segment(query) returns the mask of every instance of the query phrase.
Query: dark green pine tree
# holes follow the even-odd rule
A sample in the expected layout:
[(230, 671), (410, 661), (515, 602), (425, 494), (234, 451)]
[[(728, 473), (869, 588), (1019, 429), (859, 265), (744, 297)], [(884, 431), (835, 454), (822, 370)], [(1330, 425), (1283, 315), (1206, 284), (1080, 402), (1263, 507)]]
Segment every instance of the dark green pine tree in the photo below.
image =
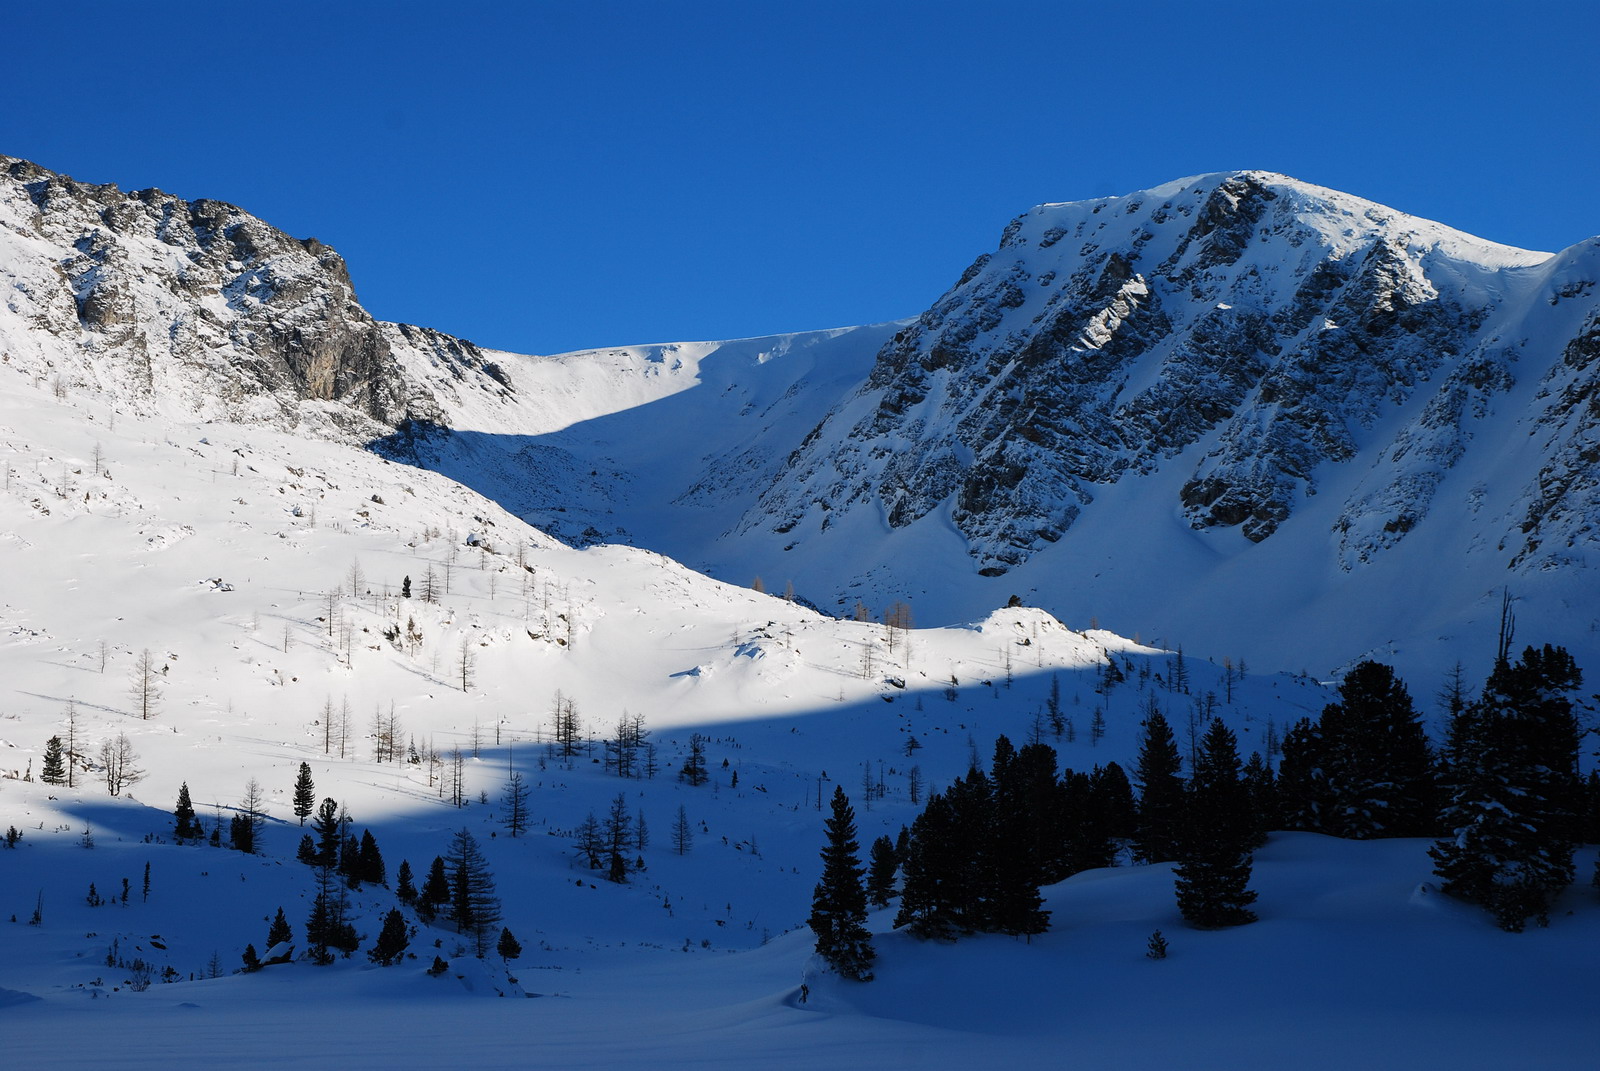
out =
[(416, 901), (418, 894), (414, 884), (414, 878), (408, 861), (402, 860), (397, 873), (396, 897), (401, 903), (409, 905)]
[(1125, 840), (1133, 837), (1137, 829), (1137, 806), (1130, 782), (1124, 770), (1114, 761), (1102, 767), (1096, 766), (1090, 776), (1091, 800), (1097, 819), (1103, 826), (1108, 836), (1114, 840)]
[(1253, 850), (1264, 845), (1269, 831), (1279, 827), (1279, 809), (1275, 779), (1272, 771), (1259, 752), (1253, 752), (1244, 765), (1241, 777), (1251, 821), (1251, 836), (1249, 847)]
[(336, 867), (339, 859), (341, 839), (341, 821), (337, 802), (331, 798), (325, 798), (321, 803), (313, 820), (313, 826), (316, 837), (316, 850), (313, 865), (325, 867)]
[(1486, 906), (1506, 931), (1521, 931), (1530, 917), (1544, 925), (1551, 901), (1575, 878), (1574, 855), (1581, 802), (1577, 763), (1579, 732), (1568, 695), (1581, 684), (1581, 673), (1565, 649), (1546, 645), (1541, 651), (1528, 647), (1515, 666), (1499, 657), (1480, 699), (1464, 708), (1451, 725), (1447, 775), (1449, 798), (1440, 820), (1448, 835), (1429, 849), (1446, 892)]
[(329, 949), (337, 943), (337, 929), (335, 909), (330, 897), (325, 891), (319, 891), (315, 897), (305, 925), (305, 932), (309, 955), (313, 962), (320, 965), (331, 963), (334, 957)]
[(308, 763), (302, 761), (293, 791), (293, 812), (299, 820), (299, 825), (304, 826), (306, 819), (311, 815), (316, 804), (314, 785)]
[(1335, 798), (1328, 775), (1330, 763), (1320, 724), (1303, 717), (1288, 730), (1281, 745), (1281, 758), (1276, 777), (1276, 784), (1282, 828), (1311, 832), (1328, 832)]
[(377, 885), (386, 885), (387, 881), (386, 867), (374, 837), (369, 830), (364, 829), (359, 844), (354, 874), (361, 882)]
[(281, 944), (285, 944), (293, 941), (293, 932), (281, 906), (277, 910), (276, 915), (270, 926), (266, 941), (266, 946), (269, 952), (275, 947)]
[(912, 823), (905, 847), (900, 852), (902, 883), (900, 906), (893, 923), (896, 928), (905, 927), (918, 938), (955, 939), (958, 930), (956, 906), (952, 896), (958, 883), (958, 865), (953, 852), (955, 816), (944, 794), (935, 792), (930, 796), (922, 811)]
[(862, 882), (863, 869), (860, 863), (853, 810), (842, 788), (836, 786), (831, 802), (831, 815), (825, 824), (827, 842), (821, 853), (823, 868), (821, 880), (815, 887), (808, 925), (816, 934), (816, 953), (845, 978), (868, 982), (874, 976), (870, 968), (876, 956), (866, 924), (866, 895)]
[(1332, 798), (1323, 830), (1335, 836), (1359, 839), (1388, 836), (1409, 837), (1433, 833), (1438, 804), (1434, 780), (1434, 760), (1423, 726), (1404, 684), (1396, 677), (1391, 666), (1366, 660), (1349, 671), (1339, 686), (1339, 701), (1324, 708), (1320, 721), (1322, 741), (1328, 758), (1327, 779)]
[(1150, 863), (1175, 859), (1178, 852), (1184, 805), (1184, 785), (1180, 775), (1181, 760), (1174, 735), (1162, 712), (1152, 707), (1142, 724), (1143, 729), (1134, 779), (1140, 790), (1134, 846), (1135, 855), (1142, 862)]
[(247, 944), (242, 956), (242, 968), (244, 972), (249, 973), (260, 970), (262, 965), (257, 952), (253, 944)]
[(949, 883), (957, 928), (964, 934), (993, 930), (994, 926), (993, 909), (999, 895), (1000, 874), (995, 853), (995, 813), (993, 784), (983, 771), (973, 766), (965, 778), (954, 782), (946, 794), (954, 820), (951, 832), (951, 855), (958, 868)]
[(1192, 926), (1209, 929), (1254, 922), (1257, 916), (1247, 908), (1257, 897), (1248, 887), (1253, 866), (1249, 846), (1253, 831), (1233, 732), (1215, 718), (1206, 732), (1190, 785), (1183, 842), (1174, 878), (1179, 911)]
[(893, 843), (886, 834), (875, 839), (870, 849), (866, 888), (868, 899), (875, 907), (882, 908), (887, 906), (894, 893), (894, 881), (898, 860)]
[(439, 909), (451, 901), (451, 889), (443, 858), (436, 856), (431, 865), (417, 901), (417, 910), (425, 921), (432, 921)]
[(1022, 759), (1014, 752), (1006, 736), (997, 739), (992, 771), (992, 833), (983, 853), (993, 880), (988, 893), (983, 929), (1013, 935), (1031, 935), (1047, 931), (1050, 913), (1043, 909), (1039, 888), (1043, 873), (1035, 847), (1037, 816), (1028, 810), (1030, 785)]
[(192, 805), (190, 793), (186, 782), (181, 784), (174, 811), (174, 836), (180, 841), (199, 839), (201, 834), (196, 818), (196, 813)]
[(385, 917), (379, 934), (373, 947), (368, 953), (369, 960), (381, 966), (390, 966), (402, 958), (409, 943), (410, 937), (405, 919), (399, 909), (391, 909)]
[(1008, 771), (1008, 779), (1013, 785), (1006, 791), (1012, 806), (1019, 807), (1024, 817), (1028, 842), (1026, 850), (1031, 854), (1041, 884), (1053, 884), (1073, 874), (1072, 860), (1078, 850), (1072, 846), (1068, 793), (1058, 776), (1057, 757), (1054, 749), (1042, 743), (1033, 743), (1022, 747)]
[(508, 928), (502, 928), (501, 933), (496, 945), (496, 950), (503, 960), (508, 961), (514, 960), (520, 957), (522, 947)]
[(1097, 795), (1093, 776), (1070, 770), (1063, 771), (1060, 789), (1066, 818), (1065, 839), (1066, 876), (1086, 870), (1112, 866), (1115, 856), (1115, 848)]
[(50, 785), (61, 785), (66, 783), (66, 771), (64, 749), (59, 736), (52, 736), (47, 743), (41, 771), (41, 778), (44, 783)]

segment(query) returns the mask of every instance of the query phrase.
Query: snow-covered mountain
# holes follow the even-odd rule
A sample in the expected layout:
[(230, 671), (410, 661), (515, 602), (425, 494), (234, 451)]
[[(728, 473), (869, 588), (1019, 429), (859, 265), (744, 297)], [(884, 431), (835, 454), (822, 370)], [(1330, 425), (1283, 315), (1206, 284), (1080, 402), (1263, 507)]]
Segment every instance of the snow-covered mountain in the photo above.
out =
[(1428, 673), (1489, 649), (1504, 589), (1516, 596), (1524, 636), (1577, 646), (1600, 625), (1592, 568), (1600, 501), (1593, 388), (1600, 351), (1600, 242), (1584, 242), (1556, 256), (1511, 249), (1283, 176), (1246, 171), (1187, 179), (1124, 197), (1041, 206), (1018, 218), (947, 294), (914, 321), (749, 340), (624, 347), (547, 357), (494, 353), (424, 328), (375, 322), (360, 308), (338, 255), (313, 240), (293, 240), (230, 205), (83, 184), (10, 160), (0, 183), (0, 270), (11, 277), (0, 333), (8, 362), (59, 392), (88, 392), (126, 409), (250, 421), (371, 445), (386, 456), (439, 470), (570, 543), (631, 542), (740, 585), (759, 577), (835, 614), (906, 599), (922, 622), (969, 621), (1016, 595), (1066, 620), (1268, 665), (1326, 673), (1366, 655)]
[(538, 382), (523, 395), (618, 401), (579, 413), (566, 406), (510, 435), (464, 436), (418, 455), (470, 481), (487, 454), (513, 453), (511, 469), (483, 489), (569, 538), (624, 539), (655, 548), (733, 582), (786, 582), (834, 613), (905, 597), (926, 620), (961, 620), (1018, 594), (1066, 619), (1321, 673), (1368, 654), (1436, 671), (1492, 641), (1501, 591), (1516, 595), (1525, 634), (1580, 645), (1597, 625), (1594, 559), (1600, 490), (1593, 393), (1600, 347), (1600, 239), (1551, 255), (1503, 247), (1345, 195), (1268, 173), (1242, 172), (1192, 178), (1129, 196), (1039, 207), (1017, 219), (946, 295), (913, 322), (818, 335), (615, 350), (506, 362), (513, 383)]
[[(895, 834), (999, 735), (1046, 737), (1066, 768), (1131, 764), (1141, 718), (1164, 711), (1188, 748), (1214, 713), (1256, 752), (1331, 692), (1314, 679), (1280, 672), (1245, 644), (1318, 652), (1325, 663), (1367, 642), (1373, 628), (1338, 599), (1372, 598), (1376, 571), (1419, 568), (1416, 546), (1456, 513), (1453, 481), (1500, 472), (1474, 451), (1488, 433), (1549, 413), (1541, 430), (1500, 444), (1505, 473), (1552, 469), (1535, 547), (1481, 548), (1448, 570), (1521, 556), (1515, 574), (1525, 632), (1531, 609), (1576, 606), (1591, 594), (1579, 522), (1591, 490), (1577, 426), (1590, 419), (1584, 362), (1594, 355), (1593, 300), (1572, 275), (1561, 315), (1584, 312), (1566, 378), (1527, 384), (1528, 357), (1503, 355), (1509, 384), (1484, 391), (1474, 434), (1403, 541), (1351, 561), (1308, 524), (1355, 460), (1323, 459), (1290, 497), (1288, 517), (1255, 542), (1182, 505), (1190, 464), (1217, 451), (1233, 415), (1173, 431), (1170, 450), (1109, 438), (1097, 450), (1104, 484), (1079, 471), (1077, 454), (1045, 473), (1080, 513), (1057, 539), (984, 576), (974, 552), (1014, 544), (1036, 496), (1031, 470), (980, 510), (953, 484), (919, 514), (914, 488), (936, 495), (945, 452), (976, 471), (994, 451), (1040, 448), (1014, 421), (982, 440), (983, 375), (1039, 392), (1071, 370), (1062, 354), (1052, 375), (1015, 377), (995, 345), (1004, 318), (1026, 308), (996, 299), (997, 325), (969, 338), (962, 361), (921, 370), (943, 325), (984, 304), (966, 291), (1002, 267), (993, 257), (922, 321), (720, 343), (678, 343), (542, 357), (487, 352), (424, 328), (375, 322), (356, 301), (341, 260), (233, 207), (75, 182), (20, 161), (0, 160), (0, 1012), (15, 1056), (31, 1068), (170, 1058), (236, 1066), (967, 1066), (993, 1060), (1034, 1065), (1070, 1048), (1122, 1066), (1277, 1066), (1298, 1038), (1324, 1039), (1306, 1065), (1508, 1062), (1528, 1051), (1535, 1022), (1551, 1066), (1587, 1066), (1586, 949), (1600, 914), (1573, 888), (1549, 928), (1511, 942), (1476, 911), (1439, 898), (1421, 842), (1350, 843), (1280, 834), (1257, 856), (1261, 922), (1240, 933), (1201, 933), (1183, 927), (1167, 864), (1088, 871), (1044, 891), (1053, 930), (1027, 943), (998, 936), (922, 944), (872, 914), (880, 964), (869, 988), (821, 971), (804, 922), (817, 871), (823, 792), (842, 785), (856, 800), (861, 843)], [(234, 975), (246, 943), (260, 950), (275, 908), (302, 934), (316, 890), (290, 803), (300, 763), (382, 846), (391, 878), (403, 858), (419, 873), (460, 829), (481, 843), (522, 948), (516, 967), (474, 958), (451, 927), (412, 916), (412, 958), (392, 967), (294, 962)], [(1095, 629), (1073, 629), (1039, 608), (991, 609), (1015, 589), (1083, 626), (1160, 595), (1160, 584), (1187, 578), (1179, 610), (1158, 619), (1189, 650), (1250, 655), (1230, 667)], [(621, 801), (636, 837), (628, 881), (612, 883), (576, 852), (576, 829)], [(181, 785), (210, 829), (244, 812), (254, 787), (262, 827), (254, 854), (174, 840), (171, 810)], [(910, 594), (922, 624), (916, 630), (841, 619), (749, 587), (872, 604)], [(605, 766), (601, 740), (642, 714), (659, 770), (626, 780)], [(349, 895), (364, 953), (396, 899), (390, 887), (364, 884)], [(1443, 585), (1458, 601), (1427, 611), (1404, 635), (1457, 625), (1482, 577)], [(1394, 438), (1433, 379), (1368, 404)], [(561, 703), (581, 718), (582, 753), (563, 757), (551, 746), (551, 709)], [(71, 785), (43, 784), (46, 741), (58, 735), (75, 756)], [(507, 778), (520, 774), (530, 793), (527, 835), (506, 826)], [(1535, 278), (1536, 256), (1501, 251), (1502, 265), (1461, 281)], [(1140, 323), (1138, 303), (1099, 321), (1105, 350)], [(699, 734), (710, 778), (697, 788), (674, 777)], [(131, 780), (112, 792), (102, 747), (124, 741)], [(1383, 593), (1383, 609), (1422, 601), (1431, 580)], [(1144, 957), (1151, 929), (1165, 928), (1173, 955), (1159, 966)], [(1582, 636), (1541, 634), (1589, 663)], [(1353, 586), (1347, 596), (1299, 579), (1307, 572)], [(1246, 610), (1300, 608), (1282, 619), (1245, 621)], [(423, 971), (435, 954), (452, 962), (438, 978)]]

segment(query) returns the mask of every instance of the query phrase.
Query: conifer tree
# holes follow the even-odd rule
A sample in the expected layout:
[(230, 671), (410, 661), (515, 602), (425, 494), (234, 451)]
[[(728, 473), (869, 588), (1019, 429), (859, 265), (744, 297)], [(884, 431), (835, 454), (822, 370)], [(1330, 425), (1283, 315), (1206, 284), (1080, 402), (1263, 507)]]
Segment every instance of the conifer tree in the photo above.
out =
[(308, 763), (302, 761), (293, 791), (293, 812), (298, 819), (300, 825), (304, 826), (306, 818), (312, 814), (316, 802), (314, 785)]
[(1254, 834), (1240, 772), (1235, 736), (1219, 719), (1213, 719), (1204, 737), (1188, 795), (1188, 807), (1179, 864), (1175, 869), (1175, 885), (1179, 910), (1190, 924), (1203, 929), (1238, 925), (1254, 921), (1257, 916), (1247, 908), (1257, 896), (1248, 889), (1252, 868), (1249, 844)]
[(269, 951), (278, 945), (292, 942), (293, 938), (292, 930), (283, 910), (280, 906), (270, 927), (266, 940), (266, 946)]
[(247, 944), (242, 956), (242, 969), (247, 973), (254, 972), (260, 970), (262, 965), (257, 952), (253, 944)]
[(1064, 880), (1075, 870), (1071, 831), (1074, 821), (1068, 810), (1068, 794), (1058, 775), (1056, 751), (1043, 743), (1032, 743), (1024, 746), (1018, 753), (1008, 772), (1009, 787), (1006, 794), (1012, 805), (1020, 810), (1023, 821), (1024, 850), (1031, 856), (1042, 885)]
[(1097, 791), (1094, 776), (1067, 769), (1063, 771), (1060, 787), (1061, 809), (1066, 821), (1062, 843), (1064, 868), (1062, 877), (1086, 870), (1107, 867), (1114, 864), (1116, 847), (1112, 840)]
[(396, 898), (402, 903), (409, 905), (415, 902), (418, 894), (414, 884), (414, 878), (408, 861), (402, 860), (397, 872)]
[(337, 802), (331, 798), (325, 798), (320, 804), (313, 822), (316, 839), (315, 865), (332, 867), (337, 866), (341, 847), (341, 821)]
[(46, 747), (41, 770), (41, 780), (47, 785), (61, 785), (66, 783), (66, 769), (63, 745), (59, 735), (50, 737)]
[(402, 958), (409, 943), (409, 931), (403, 915), (398, 909), (391, 909), (385, 917), (380, 932), (372, 949), (367, 954), (371, 961), (385, 967), (393, 964)]
[(816, 953), (845, 978), (867, 982), (873, 978), (871, 966), (876, 956), (866, 924), (866, 903), (853, 810), (841, 787), (837, 787), (831, 801), (831, 814), (825, 823), (827, 842), (822, 851), (823, 874), (814, 890), (812, 909), (807, 923), (816, 935)]
[(180, 841), (192, 839), (199, 839), (200, 833), (196, 820), (196, 813), (192, 805), (190, 793), (186, 782), (182, 782), (174, 810), (174, 836)]
[(1133, 836), (1137, 828), (1137, 807), (1129, 779), (1118, 763), (1111, 762), (1102, 767), (1097, 765), (1090, 775), (1091, 800), (1096, 819), (1104, 828), (1107, 835), (1114, 840), (1123, 840)]
[(1326, 833), (1334, 806), (1334, 793), (1329, 781), (1330, 760), (1319, 722), (1301, 718), (1287, 731), (1281, 746), (1281, 758), (1276, 777), (1276, 786), (1282, 824), (1285, 829)]
[(870, 849), (866, 888), (869, 901), (878, 908), (886, 907), (894, 893), (894, 879), (898, 863), (893, 843), (887, 835), (882, 835), (874, 841)]
[(458, 931), (472, 936), (476, 955), (481, 959), (492, 945), (492, 937), (501, 921), (500, 902), (496, 894), (492, 875), (478, 843), (468, 829), (463, 828), (454, 835), (447, 853), (446, 866), (450, 874), (450, 919), (457, 924)]
[(911, 825), (906, 845), (900, 852), (902, 879), (900, 906), (893, 923), (896, 928), (904, 927), (919, 938), (953, 939), (957, 934), (957, 912), (951, 894), (955, 885), (950, 879), (959, 864), (952, 857), (955, 817), (943, 793), (934, 792)]
[(979, 928), (1013, 935), (1043, 933), (1048, 927), (1049, 912), (1043, 910), (1039, 889), (1043, 875), (1035, 848), (1037, 817), (1027, 807), (1028, 786), (1021, 759), (1005, 736), (997, 738), (993, 763), (990, 828), (992, 832), (987, 845), (981, 851), (990, 880)]
[(1269, 830), (1277, 828), (1279, 811), (1275, 778), (1259, 752), (1253, 752), (1243, 767), (1241, 778), (1251, 822), (1251, 835), (1249, 846), (1252, 850), (1265, 845)]
[(436, 856), (432, 863), (417, 900), (417, 910), (425, 921), (431, 921), (435, 916), (439, 908), (449, 903), (451, 898), (451, 889), (443, 857)]
[(374, 837), (369, 830), (364, 829), (359, 845), (355, 875), (361, 882), (377, 885), (386, 885), (387, 881), (386, 867)]
[(1319, 725), (1328, 763), (1327, 779), (1332, 801), (1322, 830), (1336, 836), (1359, 839), (1383, 836), (1420, 836), (1432, 831), (1437, 805), (1434, 787), (1433, 757), (1424, 730), (1404, 684), (1382, 663), (1363, 661), (1348, 672), (1339, 687), (1339, 701), (1324, 708)]
[(502, 928), (501, 933), (496, 945), (496, 950), (503, 960), (510, 961), (519, 958), (523, 948), (508, 928)]
[(1142, 726), (1142, 736), (1134, 777), (1140, 789), (1134, 849), (1139, 860), (1148, 863), (1174, 859), (1177, 855), (1184, 802), (1184, 786), (1180, 776), (1181, 762), (1174, 734), (1164, 716), (1152, 703)]
[(1452, 724), (1448, 773), (1449, 799), (1441, 819), (1448, 835), (1429, 849), (1446, 892), (1485, 905), (1506, 931), (1520, 931), (1530, 917), (1544, 925), (1552, 899), (1576, 877), (1573, 861), (1581, 795), (1577, 769), (1579, 731), (1568, 695), (1581, 684), (1581, 672), (1565, 649), (1547, 645), (1540, 651), (1529, 646), (1514, 666), (1501, 654), (1480, 698), (1463, 709)]

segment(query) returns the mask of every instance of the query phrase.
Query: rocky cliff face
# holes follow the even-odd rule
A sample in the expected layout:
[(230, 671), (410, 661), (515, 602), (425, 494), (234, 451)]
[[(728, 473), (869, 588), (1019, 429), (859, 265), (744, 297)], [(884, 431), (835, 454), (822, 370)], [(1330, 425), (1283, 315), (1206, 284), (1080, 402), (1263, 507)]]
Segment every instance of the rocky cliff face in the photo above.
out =
[[(208, 200), (188, 202), (154, 189), (123, 193), (114, 186), (83, 184), (20, 160), (0, 156), (0, 282), (9, 315), (0, 317), (0, 358), (47, 381), (60, 393), (94, 391), (140, 411), (172, 410), (211, 419), (268, 420), (284, 426), (311, 425), (337, 434), (362, 435), (411, 417), (431, 419), (439, 414), (429, 387), (406, 377), (395, 349), (411, 345), (432, 352), (443, 335), (377, 323), (357, 302), (343, 259), (315, 239), (295, 240), (232, 205)], [(469, 345), (452, 339), (441, 347), (472, 364), (480, 363)]]
[(1596, 344), (1592, 257), (1530, 253), (1498, 246), (1340, 194), (1267, 173), (1242, 172), (1187, 180), (1131, 196), (1036, 208), (1008, 226), (997, 250), (979, 259), (947, 294), (881, 351), (868, 381), (793, 452), (791, 470), (746, 517), (744, 529), (822, 536), (852, 509), (877, 510), (891, 530), (937, 516), (955, 526), (982, 575), (1002, 575), (1065, 537), (1107, 486), (1145, 477), (1194, 530), (1235, 530), (1251, 543), (1268, 540), (1312, 498), (1360, 473), (1337, 519), (1333, 552), (1347, 570), (1396, 545), (1427, 518), (1438, 488), (1518, 382), (1546, 381), (1530, 420), (1549, 438), (1550, 456), (1508, 541), (1522, 561), (1548, 543), (1547, 527), (1560, 515), (1569, 529), (1585, 511), (1572, 495), (1598, 482), (1590, 437)]

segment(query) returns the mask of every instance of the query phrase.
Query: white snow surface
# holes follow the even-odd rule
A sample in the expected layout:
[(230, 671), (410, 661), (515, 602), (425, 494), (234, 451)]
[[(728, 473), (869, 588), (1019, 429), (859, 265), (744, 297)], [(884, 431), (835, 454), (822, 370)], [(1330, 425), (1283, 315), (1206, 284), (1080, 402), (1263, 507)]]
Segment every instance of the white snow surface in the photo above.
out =
[[(881, 625), (832, 620), (773, 597), (709, 580), (651, 552), (613, 546), (571, 550), (462, 486), (353, 447), (251, 426), (131, 417), (0, 370), (0, 541), (7, 564), (0, 627), (0, 824), (24, 835), (0, 857), (0, 1013), (18, 1066), (201, 1065), (617, 1067), (1026, 1065), (1062, 1058), (1123, 1067), (1510, 1066), (1537, 1043), (1541, 1066), (1585, 1066), (1592, 990), (1586, 950), (1600, 933), (1600, 913), (1585, 891), (1568, 895), (1549, 930), (1515, 936), (1420, 887), (1431, 878), (1422, 842), (1354, 843), (1278, 834), (1258, 856), (1259, 924), (1222, 934), (1188, 931), (1176, 915), (1168, 866), (1127, 866), (1082, 874), (1046, 891), (1053, 930), (1030, 942), (994, 937), (922, 945), (892, 930), (892, 908), (871, 918), (881, 956), (873, 983), (845, 983), (820, 968), (804, 923), (823, 838), (815, 793), (841, 783), (855, 798), (862, 847), (913, 818), (907, 769), (916, 763), (930, 788), (946, 784), (1001, 733), (1025, 740), (1055, 676), (1076, 738), (1054, 740), (1067, 767), (1132, 760), (1140, 712), (1152, 696), (1180, 728), (1209, 691), (1247, 750), (1329, 697), (1310, 679), (1250, 671), (1228, 699), (1221, 667), (1190, 658), (1191, 696), (1164, 689), (1176, 656), (1101, 631), (1074, 632), (1037, 609), (1000, 610), (970, 624), (889, 636)], [(455, 829), (472, 829), (487, 853), (522, 959), (474, 961), (447, 925), (420, 926), (410, 960), (385, 969), (357, 957), (322, 969), (301, 961), (233, 974), (280, 905), (300, 935), (313, 889), (289, 795), (299, 762), (377, 838), (392, 877), (403, 858), (421, 875)], [(566, 763), (549, 755), (548, 711), (557, 690), (575, 700), (587, 734), (604, 735), (624, 711), (644, 713), (664, 766), (654, 779), (620, 780), (584, 755)], [(570, 830), (621, 793), (651, 828), (644, 870), (619, 887), (574, 859)], [(171, 842), (171, 804), (185, 782), (206, 824), (233, 813), (251, 776), (264, 786), (268, 821), (259, 855)], [(82, 752), (126, 732), (146, 776), (113, 798), (91, 760), (71, 789), (38, 782), (45, 740), (65, 731), (72, 703)], [(467, 806), (452, 807), (423, 766), (373, 762), (370, 719), (392, 707), (408, 739), (466, 752)], [(533, 785), (532, 831), (513, 839), (502, 826), (501, 788), (511, 768)], [(149, 721), (134, 716), (129, 669), (144, 649), (162, 666), (159, 708)], [(707, 734), (713, 783), (692, 789), (672, 777), (690, 732)], [(320, 717), (326, 702), (352, 711), (345, 756), (325, 751)], [(369, 887), (354, 897), (367, 948), (393, 894)], [(136, 993), (121, 962), (143, 959), (174, 977)], [(447, 592), (436, 605), (396, 595), (407, 574), (416, 593), (430, 568)], [(669, 830), (679, 805), (693, 821), (693, 850), (676, 855)], [(413, 620), (424, 639), (410, 651), (381, 635)], [(1108, 657), (1130, 676), (1104, 696), (1095, 687)], [(1173, 945), (1162, 963), (1142, 954), (1157, 927)], [(1108, 720), (1102, 741), (1088, 731), (1097, 706)], [(462, 644), (473, 660), (467, 691), (459, 679)], [(424, 973), (436, 953), (452, 964), (438, 979)], [(863, 774), (887, 791), (865, 800)], [(89, 884), (113, 903), (89, 906)]]

